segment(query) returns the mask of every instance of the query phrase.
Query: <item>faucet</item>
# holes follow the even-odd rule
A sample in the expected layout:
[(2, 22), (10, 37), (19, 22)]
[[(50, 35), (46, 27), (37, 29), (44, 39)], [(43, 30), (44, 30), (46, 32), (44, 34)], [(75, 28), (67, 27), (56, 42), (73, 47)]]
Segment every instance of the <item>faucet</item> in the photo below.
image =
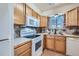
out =
[(55, 30), (54, 34), (58, 34), (56, 32), (57, 29), (53, 29)]

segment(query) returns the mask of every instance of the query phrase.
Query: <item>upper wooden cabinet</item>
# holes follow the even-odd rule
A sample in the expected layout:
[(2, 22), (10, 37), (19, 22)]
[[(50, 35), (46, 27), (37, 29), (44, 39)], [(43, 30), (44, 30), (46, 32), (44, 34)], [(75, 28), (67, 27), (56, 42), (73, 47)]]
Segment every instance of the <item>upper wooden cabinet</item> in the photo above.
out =
[(79, 8), (75, 8), (71, 10), (66, 13), (66, 26), (79, 26)]
[(33, 9), (32, 16), (35, 17), (37, 20), (38, 15)]
[(38, 13), (37, 18), (39, 20), (41, 20), (41, 17)]
[(40, 27), (47, 27), (47, 25), (48, 17), (46, 16), (41, 16), (40, 25)]
[(14, 5), (14, 24), (16, 24), (23, 25), (25, 21), (25, 4), (19, 3), (15, 4)]
[(32, 10), (27, 4), (26, 7), (26, 16), (32, 16)]

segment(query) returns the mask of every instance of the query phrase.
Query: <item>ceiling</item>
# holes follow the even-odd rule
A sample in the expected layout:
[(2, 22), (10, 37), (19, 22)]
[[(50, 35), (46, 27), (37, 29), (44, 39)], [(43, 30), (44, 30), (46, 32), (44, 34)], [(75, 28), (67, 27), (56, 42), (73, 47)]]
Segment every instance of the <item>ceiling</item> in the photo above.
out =
[(65, 13), (65, 12), (78, 6), (79, 6), (79, 3), (28, 3), (28, 5), (38, 13), (44, 16), (49, 16), (60, 13)]
[(45, 11), (56, 8), (60, 7), (71, 4), (72, 3), (67, 4), (69, 3), (35, 3), (35, 6), (43, 12), (44, 11)]

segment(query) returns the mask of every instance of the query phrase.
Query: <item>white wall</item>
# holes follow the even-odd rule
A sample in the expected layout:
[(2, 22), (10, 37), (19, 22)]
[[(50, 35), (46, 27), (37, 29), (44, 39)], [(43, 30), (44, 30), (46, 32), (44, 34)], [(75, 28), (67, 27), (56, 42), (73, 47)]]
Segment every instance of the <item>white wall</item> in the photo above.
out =
[[(2, 51), (3, 52), (5, 50), (8, 52), (4, 53), (4, 55), (7, 54), (7, 55), (13, 55), (13, 44), (12, 44), (13, 43), (14, 37), (13, 37), (14, 35), (13, 35), (14, 33), (13, 33), (13, 18), (12, 18), (13, 17), (13, 5), (12, 4), (7, 4), (6, 2), (5, 4), (0, 4), (0, 39), (10, 39), (8, 41), (9, 44), (7, 44), (7, 48), (4, 48), (3, 50), (0, 50), (0, 56)], [(2, 43), (2, 44), (6, 44), (6, 43)], [(1, 45), (0, 45), (1, 46)], [(1, 47), (0, 48), (1, 48)]]

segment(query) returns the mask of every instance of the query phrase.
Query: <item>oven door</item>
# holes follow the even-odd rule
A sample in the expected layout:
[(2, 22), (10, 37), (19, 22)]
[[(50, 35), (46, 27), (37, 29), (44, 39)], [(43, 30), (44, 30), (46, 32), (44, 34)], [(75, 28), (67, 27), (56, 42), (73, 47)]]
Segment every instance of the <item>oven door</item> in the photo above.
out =
[(42, 54), (43, 48), (43, 38), (44, 37), (40, 36), (36, 38), (32, 41), (32, 56), (40, 56)]
[(35, 43), (35, 51), (36, 51), (40, 48), (42, 44), (41, 45), (42, 41), (41, 40)]

